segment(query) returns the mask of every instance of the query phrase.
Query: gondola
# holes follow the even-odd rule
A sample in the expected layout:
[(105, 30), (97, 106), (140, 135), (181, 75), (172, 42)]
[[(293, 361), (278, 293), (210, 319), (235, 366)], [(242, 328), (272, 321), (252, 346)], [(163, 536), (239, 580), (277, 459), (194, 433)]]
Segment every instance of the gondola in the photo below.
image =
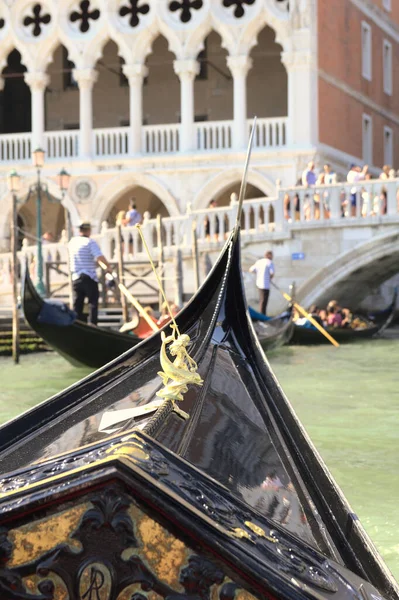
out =
[(76, 366), (81, 366), (93, 368), (97, 368), (102, 366), (131, 348), (139, 342), (140, 338), (132, 334), (125, 334), (115, 331), (90, 325), (75, 319), (74, 314), (61, 302), (44, 300), (37, 292), (29, 275), (29, 269), (25, 268), (23, 280), (22, 306), (26, 322), (50, 347)]
[[(37, 293), (29, 274), (29, 270), (25, 268), (23, 280), (23, 309), (26, 322), (48, 345), (74, 365), (80, 367), (99, 368), (110, 361), (136, 345), (141, 339), (132, 328), (128, 333), (123, 333), (90, 325), (75, 319), (73, 314), (62, 302), (45, 300)], [(255, 328), (263, 348), (268, 351), (276, 348), (288, 342), (293, 330), (291, 309), (267, 323), (261, 323), (258, 318), (254, 316)], [(137, 317), (137, 324), (141, 321)]]
[(167, 384), (158, 375), (166, 341), (158, 332), (91, 375), (0, 428), (0, 519), (1, 535), (0, 598), (49, 600), (60, 597), (85, 599), (180, 600), (295, 600), (363, 600), (398, 599), (398, 587), (307, 436), (268, 365), (248, 315), (240, 268), (238, 228), (229, 239), (206, 281), (175, 320), (181, 334), (190, 336), (189, 355), (197, 362), (202, 385), (189, 385), (179, 404), (157, 397)]
[[(393, 319), (395, 311), (397, 298), (397, 289), (395, 289), (394, 295), (391, 304), (385, 310), (366, 317), (354, 315), (354, 317), (361, 323), (361, 327), (355, 328), (348, 327), (342, 328), (327, 327), (326, 330), (339, 344), (369, 339), (379, 334), (390, 325)], [(291, 344), (304, 345), (312, 345), (329, 343), (326, 337), (321, 334), (316, 328), (308, 323), (305, 325), (299, 325), (294, 321), (293, 333), (291, 339)]]
[(289, 343), (292, 336), (294, 327), (292, 306), (291, 305), (282, 313), (275, 317), (269, 318), (249, 307), (249, 314), (251, 319), (260, 344), (265, 351), (269, 352)]

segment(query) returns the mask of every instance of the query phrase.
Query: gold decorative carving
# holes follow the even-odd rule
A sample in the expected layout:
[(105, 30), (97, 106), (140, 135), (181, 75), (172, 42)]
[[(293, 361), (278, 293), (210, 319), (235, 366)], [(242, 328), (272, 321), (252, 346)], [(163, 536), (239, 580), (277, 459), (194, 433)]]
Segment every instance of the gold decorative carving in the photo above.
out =
[[(196, 372), (198, 367), (196, 363), (189, 355), (186, 349), (190, 341), (190, 337), (186, 334), (178, 334), (178, 330), (176, 324), (171, 324), (172, 334), (166, 337), (165, 331), (161, 333), (162, 343), (160, 355), (160, 360), (163, 371), (157, 373), (162, 379), (164, 386), (156, 395), (172, 402), (176, 413), (183, 418), (188, 419), (189, 415), (176, 406), (176, 401), (184, 400), (183, 395), (188, 389), (188, 384), (202, 385), (203, 381), (200, 375)], [(172, 363), (167, 354), (166, 348), (169, 343), (170, 345), (168, 349), (171, 356), (177, 357)]]

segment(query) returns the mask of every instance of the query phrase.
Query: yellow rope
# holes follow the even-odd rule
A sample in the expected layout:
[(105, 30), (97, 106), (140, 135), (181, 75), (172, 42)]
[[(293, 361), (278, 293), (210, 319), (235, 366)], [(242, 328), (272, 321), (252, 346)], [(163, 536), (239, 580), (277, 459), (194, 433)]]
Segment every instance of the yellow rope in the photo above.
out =
[(180, 336), (180, 332), (173, 315), (168, 301), (165, 294), (161, 281), (154, 264), (152, 259), (151, 254), (143, 234), (142, 229), (140, 224), (136, 224), (135, 226), (138, 230), (140, 236), (145, 250), (147, 254), (150, 264), (156, 278), (159, 288), (168, 310), (169, 314), (174, 325), (176, 329), (178, 336)]

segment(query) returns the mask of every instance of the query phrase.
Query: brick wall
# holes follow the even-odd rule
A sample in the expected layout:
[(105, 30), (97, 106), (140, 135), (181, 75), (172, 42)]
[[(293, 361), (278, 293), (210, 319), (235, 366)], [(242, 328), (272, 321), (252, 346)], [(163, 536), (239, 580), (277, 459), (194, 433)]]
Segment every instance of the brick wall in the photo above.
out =
[[(358, 157), (362, 158), (362, 113), (371, 115), (373, 123), (373, 161), (375, 165), (382, 165), (384, 161), (383, 148), (383, 129), (385, 125), (392, 128), (394, 136), (394, 158), (396, 166), (399, 167), (399, 127), (389, 115), (393, 115), (399, 122), (399, 74), (396, 66), (399, 62), (399, 45), (349, 0), (340, 0), (334, 3), (319, 1), (318, 12), (318, 28), (319, 34), (318, 55), (319, 77), (319, 138), (321, 142)], [(367, 22), (372, 28), (372, 78), (369, 82), (362, 75), (361, 21)], [(387, 40), (392, 44), (393, 58), (393, 90), (391, 95), (384, 93), (383, 76), (383, 40)], [(392, 7), (399, 18), (399, 3), (393, 0)], [(382, 0), (373, 0), (376, 6), (382, 7)]]

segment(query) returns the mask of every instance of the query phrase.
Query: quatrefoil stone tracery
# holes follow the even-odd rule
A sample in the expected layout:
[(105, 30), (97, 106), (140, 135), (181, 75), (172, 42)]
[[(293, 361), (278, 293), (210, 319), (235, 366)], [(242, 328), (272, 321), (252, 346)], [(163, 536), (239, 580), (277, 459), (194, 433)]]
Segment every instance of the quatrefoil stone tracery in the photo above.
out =
[(141, 4), (141, 0), (129, 0), (128, 3), (131, 6), (122, 5), (119, 11), (119, 16), (124, 17), (130, 15), (129, 20), (129, 25), (134, 28), (138, 26), (140, 19), (140, 15), (145, 15), (149, 13), (150, 8), (148, 4)]
[(227, 8), (234, 7), (234, 17), (239, 18), (243, 17), (245, 14), (245, 5), (252, 5), (254, 4), (256, 0), (223, 0), (223, 6)]
[(95, 20), (99, 19), (100, 15), (100, 11), (97, 9), (90, 10), (90, 0), (82, 0), (79, 5), (80, 11), (73, 11), (70, 16), (70, 20), (72, 23), (80, 21), (79, 29), (82, 33), (86, 33), (90, 27), (90, 20)]
[(34, 37), (39, 37), (42, 31), (43, 25), (49, 24), (51, 20), (50, 14), (43, 14), (41, 4), (34, 4), (32, 12), (32, 16), (29, 15), (24, 18), (23, 23), (24, 27), (28, 27), (32, 26), (32, 33)]
[(174, 0), (169, 3), (169, 9), (172, 13), (180, 10), (180, 19), (184, 24), (190, 21), (192, 17), (192, 10), (198, 10), (202, 8), (203, 4), (203, 0)]

